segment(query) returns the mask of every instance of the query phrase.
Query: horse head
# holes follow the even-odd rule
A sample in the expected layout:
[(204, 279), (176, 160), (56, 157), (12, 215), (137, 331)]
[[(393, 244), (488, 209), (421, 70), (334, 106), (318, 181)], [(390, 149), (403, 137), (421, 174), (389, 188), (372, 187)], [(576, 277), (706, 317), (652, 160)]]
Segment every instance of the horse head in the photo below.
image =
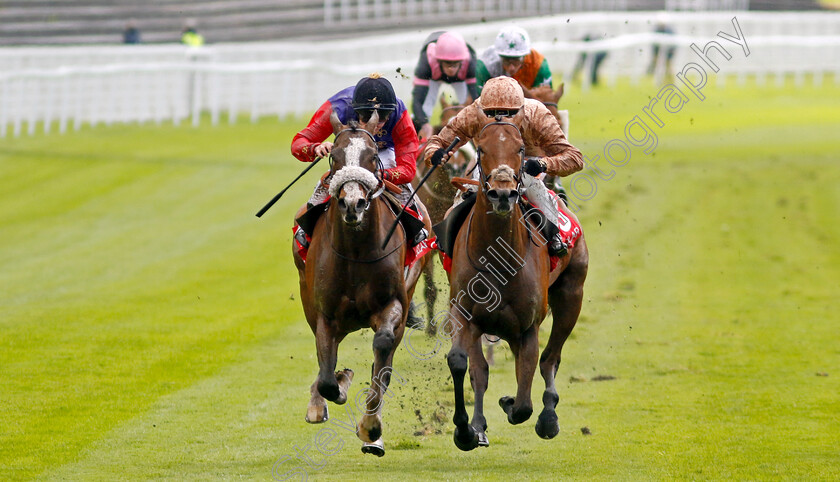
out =
[(352, 119), (347, 125), (341, 123), (334, 111), (330, 118), (335, 137), (330, 159), (332, 175), (329, 188), (331, 196), (335, 199), (343, 222), (352, 227), (360, 227), (364, 219), (364, 214), (370, 206), (372, 199), (380, 193), (384, 185), (376, 174), (379, 164), (378, 149), (374, 136), (379, 118), (378, 113), (374, 113), (366, 124), (361, 124)]
[(529, 89), (523, 86), (523, 92), (525, 97), (537, 100), (543, 103), (549, 110), (559, 121), (561, 120), (558, 111), (558, 103), (564, 92), (564, 84), (561, 83), (556, 91), (549, 86), (540, 86)]
[(488, 121), (482, 129), (478, 137), (478, 158), (481, 181), (480, 189), (484, 194), (489, 202), (493, 213), (500, 216), (509, 216), (518, 200), (520, 194), (521, 172), (525, 147), (518, 126), (510, 122), (496, 121)]

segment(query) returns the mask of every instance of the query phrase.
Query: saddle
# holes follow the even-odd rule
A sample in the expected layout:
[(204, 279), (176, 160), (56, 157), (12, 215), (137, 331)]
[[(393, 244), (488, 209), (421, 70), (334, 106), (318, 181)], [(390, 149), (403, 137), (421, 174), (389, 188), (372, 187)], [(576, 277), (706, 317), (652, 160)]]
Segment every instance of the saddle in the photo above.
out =
[[(460, 230), (476, 201), (476, 192), (469, 192), (464, 195), (462, 202), (453, 208), (447, 216), (439, 223), (433, 226), (439, 249), (447, 256), (451, 258), (454, 250), (455, 241)], [(535, 206), (520, 200), (520, 206), (526, 215), (526, 219), (535, 226), (542, 226), (541, 233), (545, 240), (550, 240), (560, 231), (555, 224), (546, 220), (544, 214), (537, 209), (531, 209)]]

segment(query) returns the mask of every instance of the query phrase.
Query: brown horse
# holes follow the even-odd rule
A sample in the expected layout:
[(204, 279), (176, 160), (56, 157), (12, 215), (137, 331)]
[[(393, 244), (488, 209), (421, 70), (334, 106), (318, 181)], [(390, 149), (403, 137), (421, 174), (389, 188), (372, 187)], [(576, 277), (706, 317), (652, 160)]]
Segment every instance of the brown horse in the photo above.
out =
[[(373, 343), (374, 358), (371, 387), (367, 390), (366, 409), (358, 424), (357, 435), (365, 444), (362, 449), (364, 453), (384, 454), (380, 413), (384, 394), (390, 381), (393, 355), (403, 336), (409, 303), (425, 260), (421, 259), (409, 270), (403, 270), (407, 247), (404, 231), (397, 230), (383, 250), (382, 245), (386, 235), (396, 216), (390, 204), (380, 196), (384, 186), (380, 178), (374, 175), (378, 166), (377, 145), (373, 137), (379, 117), (375, 113), (366, 125), (360, 127), (355, 121), (343, 126), (334, 112), (331, 117), (335, 138), (331, 154), (331, 199), (325, 213), (317, 220), (305, 263), (294, 248), (294, 260), (299, 272), (301, 299), (305, 315), (315, 337), (319, 372), (310, 390), (311, 396), (307, 410), (306, 422), (321, 423), (328, 419), (327, 399), (339, 405), (345, 403), (353, 374), (349, 368), (335, 373), (338, 346), (347, 334), (368, 327), (375, 332)], [(427, 230), (432, 228), (425, 214)]]
[[(456, 238), (451, 272), (449, 276), (451, 306), (448, 319), (455, 326), (452, 347), (447, 357), (455, 388), (454, 440), (457, 447), (466, 450), (489, 445), (486, 435), (486, 420), (483, 413), (483, 399), (488, 383), (488, 364), (482, 353), (480, 338), (485, 333), (494, 335), (508, 342), (515, 357), (518, 390), (515, 397), (504, 396), (499, 402), (511, 424), (520, 424), (532, 415), (531, 386), (538, 360), (546, 388), (543, 397), (544, 408), (538, 418), (535, 431), (542, 438), (553, 438), (559, 431), (555, 407), (559, 400), (554, 381), (563, 345), (575, 325), (581, 309), (584, 282), (588, 267), (588, 251), (582, 234), (573, 249), (563, 257), (551, 273), (546, 241), (532, 223), (524, 217), (518, 201), (524, 145), (518, 127), (512, 123), (488, 121), (477, 138), (480, 172), (480, 185), (475, 204)], [(547, 346), (540, 357), (538, 333), (550, 305), (553, 315), (553, 324)], [(465, 406), (463, 385), (468, 366), (475, 397), (473, 419), (469, 421)]]
[[(453, 153), (448, 163), (435, 171), (422, 187), (418, 190), (417, 195), (428, 210), (433, 225), (442, 221), (447, 211), (452, 205), (457, 191), (451, 183), (452, 177), (462, 176), (474, 160), (470, 154), (468, 146)], [(432, 323), (435, 313), (434, 309), (438, 294), (438, 289), (434, 280), (435, 263), (429, 260), (424, 269), (423, 276), (425, 287), (424, 296), (428, 319), (426, 326), (426, 332), (433, 335), (436, 331), (436, 325)], [(435, 135), (466, 105), (450, 104), (442, 96), (440, 102), (442, 109), (441, 113), (440, 124), (434, 127)], [(423, 148), (418, 150), (417, 165), (417, 173), (414, 183), (415, 187), (423, 177), (429, 169), (424, 162)]]

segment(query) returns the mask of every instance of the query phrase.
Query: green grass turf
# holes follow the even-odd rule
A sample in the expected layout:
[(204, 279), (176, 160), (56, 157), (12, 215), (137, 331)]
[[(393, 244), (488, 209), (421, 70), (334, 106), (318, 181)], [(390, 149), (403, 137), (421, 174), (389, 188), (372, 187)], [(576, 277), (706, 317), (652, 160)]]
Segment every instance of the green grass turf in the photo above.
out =
[[(452, 394), (443, 352), (420, 362), (401, 347), (395, 359), (396, 378), (384, 408), (386, 457), (362, 456), (358, 439), (338, 424), (349, 419), (344, 407), (330, 406), (334, 423), (312, 426), (303, 422), (309, 386), (317, 371), (313, 339), (298, 302), (297, 276), (290, 259), (291, 217), (310, 192), (317, 176), (313, 172), (259, 221), (253, 214), (303, 168), (288, 154), (288, 143), (304, 119), (213, 127), (115, 126), (0, 141), (0, 479), (95, 480), (271, 479), (274, 463), (305, 449), (311, 458), (308, 474), (328, 479), (689, 479), (744, 479), (835, 480), (840, 478), (840, 349), (836, 303), (840, 281), (840, 166), (840, 90), (830, 78), (821, 86), (708, 85), (705, 102), (689, 101), (679, 114), (665, 114), (655, 155), (633, 154), (579, 211), (592, 256), (581, 319), (566, 347), (558, 375), (560, 434), (552, 441), (539, 440), (533, 429), (536, 416), (520, 426), (509, 426), (495, 401), (515, 389), (512, 355), (504, 345), (497, 349), (486, 402), (491, 447), (462, 454), (452, 443)], [(590, 158), (602, 150), (659, 90), (648, 82), (582, 92), (571, 87), (561, 102), (572, 114), (571, 138)], [(360, 392), (369, 380), (371, 333), (360, 333), (342, 343), (339, 364), (357, 370), (351, 396)], [(536, 374), (533, 400), (539, 411), (543, 381)], [(276, 470), (282, 475), (303, 462), (290, 460)], [(338, 450), (324, 457), (315, 445)]]

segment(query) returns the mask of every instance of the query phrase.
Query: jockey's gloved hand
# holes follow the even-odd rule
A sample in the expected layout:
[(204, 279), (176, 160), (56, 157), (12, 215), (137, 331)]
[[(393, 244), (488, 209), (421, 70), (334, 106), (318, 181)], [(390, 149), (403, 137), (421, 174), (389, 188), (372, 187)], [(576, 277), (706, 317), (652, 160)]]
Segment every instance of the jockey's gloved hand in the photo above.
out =
[(547, 166), (543, 160), (539, 158), (534, 157), (526, 159), (524, 164), (523, 169), (526, 173), (533, 177), (535, 177), (547, 171)]
[(431, 159), (431, 163), (433, 166), (437, 166), (443, 163), (443, 159), (446, 153), (445, 149), (441, 148), (439, 148), (432, 154)]

